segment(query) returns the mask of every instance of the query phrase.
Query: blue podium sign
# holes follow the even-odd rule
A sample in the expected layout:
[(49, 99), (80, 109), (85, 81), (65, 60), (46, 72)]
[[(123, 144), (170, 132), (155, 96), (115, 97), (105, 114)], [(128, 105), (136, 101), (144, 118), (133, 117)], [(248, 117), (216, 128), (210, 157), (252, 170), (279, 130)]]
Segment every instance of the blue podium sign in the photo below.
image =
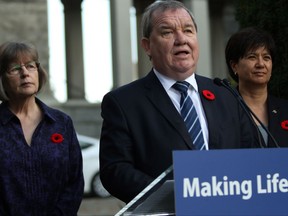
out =
[(265, 215), (269, 216), (284, 215), (288, 215), (288, 148), (273, 148), (268, 149), (248, 149), (226, 150), (192, 151), (173, 151), (175, 200), (175, 208), (177, 216), (192, 215), (227, 215), (231, 216), (236, 215)]

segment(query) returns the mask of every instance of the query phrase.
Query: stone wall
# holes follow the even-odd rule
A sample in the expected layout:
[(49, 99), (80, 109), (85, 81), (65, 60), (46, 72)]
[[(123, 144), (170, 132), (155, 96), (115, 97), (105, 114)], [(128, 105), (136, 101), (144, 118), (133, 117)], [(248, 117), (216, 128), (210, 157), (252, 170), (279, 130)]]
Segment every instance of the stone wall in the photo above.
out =
[(48, 70), (49, 53), (48, 50), (48, 32), (47, 9), (47, 5), (46, 0), (0, 0), (0, 42), (1, 44), (7, 41), (25, 41), (33, 43), (37, 48), (39, 53), (41, 64)]
[[(49, 57), (48, 34), (47, 5), (47, 0), (0, 0), (0, 44), (1, 44), (7, 41), (24, 41), (32, 43), (37, 47), (39, 54), (41, 65), (46, 69), (49, 75)], [(99, 137), (102, 121), (100, 115), (100, 104), (90, 104), (85, 101), (70, 101), (66, 103), (59, 103), (53, 98), (48, 82), (46, 86), (38, 96), (42, 100), (49, 105), (59, 109), (70, 115), (74, 123), (77, 132), (81, 134), (95, 137)]]

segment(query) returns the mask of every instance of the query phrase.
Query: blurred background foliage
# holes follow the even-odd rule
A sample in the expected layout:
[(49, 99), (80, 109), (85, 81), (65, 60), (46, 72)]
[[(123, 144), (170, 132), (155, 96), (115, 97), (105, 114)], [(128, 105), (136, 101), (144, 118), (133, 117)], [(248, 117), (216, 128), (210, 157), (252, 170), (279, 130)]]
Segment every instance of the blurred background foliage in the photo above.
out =
[(236, 20), (239, 22), (240, 28), (251, 26), (256, 26), (261, 28), (271, 33), (275, 41), (276, 45), (276, 55), (273, 61), (273, 68), (272, 77), (269, 83), (269, 91), (276, 96), (288, 99), (288, 32), (288, 0), (234, 0), (236, 12)]

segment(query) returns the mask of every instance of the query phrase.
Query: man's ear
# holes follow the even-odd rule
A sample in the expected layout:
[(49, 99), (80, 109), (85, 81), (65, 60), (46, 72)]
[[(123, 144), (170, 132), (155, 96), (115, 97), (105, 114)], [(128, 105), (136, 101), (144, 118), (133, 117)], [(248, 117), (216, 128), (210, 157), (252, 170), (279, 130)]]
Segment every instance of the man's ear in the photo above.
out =
[(141, 39), (141, 45), (144, 50), (145, 50), (146, 54), (150, 57), (150, 40), (148, 38), (144, 37)]

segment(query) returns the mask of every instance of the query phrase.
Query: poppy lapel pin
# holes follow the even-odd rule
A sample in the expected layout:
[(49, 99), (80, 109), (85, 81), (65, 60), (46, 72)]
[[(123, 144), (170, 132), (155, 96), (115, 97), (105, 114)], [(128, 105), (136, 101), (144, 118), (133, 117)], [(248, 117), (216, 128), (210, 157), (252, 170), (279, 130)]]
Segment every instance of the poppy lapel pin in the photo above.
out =
[(281, 126), (283, 128), (281, 129), (288, 130), (288, 120), (285, 120), (281, 122)]
[(54, 133), (53, 135), (52, 133), (51, 140), (53, 143), (57, 143), (57, 144), (62, 142), (64, 139), (62, 135), (58, 133)]
[(215, 96), (211, 91), (207, 90), (203, 90), (202, 93), (204, 97), (208, 100), (212, 101), (215, 100)]

